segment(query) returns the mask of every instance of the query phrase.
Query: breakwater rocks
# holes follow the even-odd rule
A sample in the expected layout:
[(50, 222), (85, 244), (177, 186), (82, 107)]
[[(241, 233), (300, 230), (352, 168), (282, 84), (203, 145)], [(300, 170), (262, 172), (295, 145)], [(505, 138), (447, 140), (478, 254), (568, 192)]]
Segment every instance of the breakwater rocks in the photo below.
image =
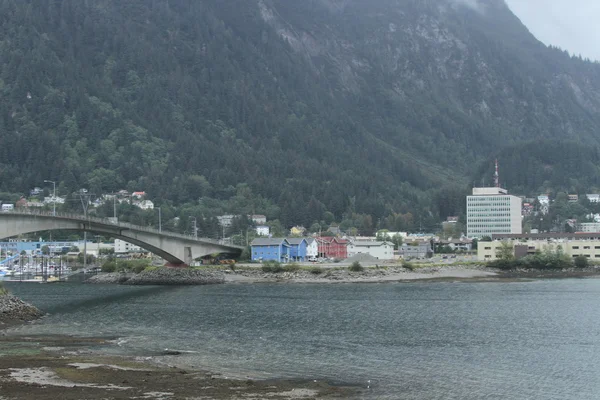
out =
[(95, 275), (85, 282), (90, 283), (121, 284), (128, 285), (196, 285), (223, 284), (225, 280), (223, 272), (216, 270), (199, 270), (184, 268), (160, 268), (153, 270), (149, 270), (136, 274), (129, 274), (115, 273)]
[(302, 269), (294, 271), (285, 271), (278, 273), (265, 272), (260, 268), (256, 267), (250, 268), (239, 268), (232, 272), (227, 273), (227, 282), (280, 282), (303, 283), (355, 283), (403, 281), (426, 279), (468, 279), (493, 277), (497, 273), (482, 266), (461, 266), (423, 267), (414, 269), (409, 269), (399, 266), (389, 266), (370, 268), (365, 268), (361, 271), (352, 271), (348, 268), (338, 267), (333, 268), (313, 266), (309, 269)]
[(11, 295), (0, 295), (0, 328), (4, 325), (30, 321), (34, 320), (43, 316), (43, 312), (31, 305)]

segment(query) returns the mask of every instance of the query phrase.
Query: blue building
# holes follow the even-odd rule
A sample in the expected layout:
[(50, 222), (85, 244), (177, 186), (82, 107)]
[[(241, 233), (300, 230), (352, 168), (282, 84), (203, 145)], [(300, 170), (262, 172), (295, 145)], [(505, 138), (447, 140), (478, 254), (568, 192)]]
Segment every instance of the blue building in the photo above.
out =
[(287, 241), (290, 245), (290, 260), (295, 261), (300, 261), (302, 262), (307, 260), (307, 248), (308, 244), (306, 238), (288, 238)]
[(251, 246), (252, 261), (266, 261), (271, 260), (281, 262), (287, 262), (290, 258), (290, 251), (291, 247), (288, 241), (284, 238), (257, 238), (252, 241)]

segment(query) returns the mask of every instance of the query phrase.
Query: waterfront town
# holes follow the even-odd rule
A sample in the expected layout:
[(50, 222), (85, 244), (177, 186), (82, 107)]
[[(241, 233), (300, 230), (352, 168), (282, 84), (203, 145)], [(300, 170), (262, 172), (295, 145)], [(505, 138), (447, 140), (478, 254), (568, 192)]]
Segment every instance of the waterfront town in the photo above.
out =
[[(275, 235), (266, 215), (256, 214), (243, 216), (251, 230), (235, 235), (225, 236), (242, 216), (233, 214), (222, 215), (215, 217), (223, 234), (219, 239), (221, 243), (247, 246), (248, 251), (244, 255), (248, 262), (314, 263), (337, 262), (361, 255), (368, 256), (372, 262), (388, 263), (400, 260), (427, 260), (433, 257), (450, 262), (459, 256), (459, 260), (495, 261), (499, 250), (508, 241), (516, 258), (542, 251), (559, 249), (572, 258), (580, 256), (600, 261), (600, 194), (573, 194), (559, 193), (553, 198), (547, 194), (530, 197), (512, 195), (498, 184), (496, 170), (494, 187), (475, 187), (465, 200), (465, 216), (451, 216), (442, 222), (437, 232), (394, 232), (379, 229), (373, 236), (364, 236), (341, 230), (339, 225), (333, 223), (324, 230), (316, 232), (301, 226), (292, 226), (282, 235)], [(151, 254), (141, 247), (122, 240), (99, 235), (83, 240), (75, 236), (65, 240), (27, 236), (0, 241), (0, 268), (5, 270), (12, 264), (36, 266), (35, 257), (47, 254), (63, 256), (73, 264), (82, 259), (82, 248), (92, 261), (109, 254), (121, 258), (152, 258)], [(57, 206), (64, 205), (67, 199), (56, 194), (44, 195), (44, 189), (36, 187), (15, 203), (0, 202), (3, 213), (18, 212), (55, 211)], [(106, 204), (113, 205), (115, 211), (112, 220), (117, 221), (117, 205), (126, 204), (145, 211), (155, 211), (155, 204), (144, 191), (123, 191), (85, 198), (91, 211)], [(569, 207), (573, 210), (562, 220), (556, 209), (562, 210)], [(195, 265), (215, 261), (209, 258), (193, 260)], [(197, 220), (193, 219), (192, 234), (198, 234)], [(577, 213), (584, 216), (579, 219), (571, 217)], [(84, 195), (88, 192), (83, 188), (80, 194)]]

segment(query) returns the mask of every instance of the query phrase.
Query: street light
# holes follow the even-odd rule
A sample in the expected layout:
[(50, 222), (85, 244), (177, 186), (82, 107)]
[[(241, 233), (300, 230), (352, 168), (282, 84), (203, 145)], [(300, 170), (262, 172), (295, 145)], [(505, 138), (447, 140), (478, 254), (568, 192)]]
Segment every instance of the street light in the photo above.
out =
[(196, 240), (197, 238), (197, 218), (195, 217), (190, 216), (190, 217), (188, 218), (193, 219), (194, 225), (194, 236)]
[(159, 207), (157, 207), (158, 211), (159, 219), (159, 233), (163, 232), (162, 231), (162, 223), (161, 221), (162, 217), (161, 212), (161, 208)]
[(52, 183), (53, 185), (53, 216), (56, 216), (56, 182), (54, 181), (48, 180), (44, 180), (44, 183)]

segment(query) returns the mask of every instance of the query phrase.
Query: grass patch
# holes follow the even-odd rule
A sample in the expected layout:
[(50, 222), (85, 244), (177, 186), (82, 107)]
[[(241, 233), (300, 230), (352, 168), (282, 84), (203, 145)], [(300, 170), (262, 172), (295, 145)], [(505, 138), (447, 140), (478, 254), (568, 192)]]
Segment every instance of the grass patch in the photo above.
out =
[(314, 275), (319, 275), (323, 273), (325, 271), (320, 267), (317, 266), (310, 268), (309, 272)]
[(261, 268), (263, 272), (270, 273), (279, 273), (284, 272), (284, 269), (279, 262), (275, 261), (265, 261), (262, 266)]
[(300, 265), (296, 263), (292, 263), (285, 265), (283, 268), (285, 272), (296, 272), (300, 270)]
[(0, 283), (0, 296), (4, 296), (9, 294), (8, 290)]

